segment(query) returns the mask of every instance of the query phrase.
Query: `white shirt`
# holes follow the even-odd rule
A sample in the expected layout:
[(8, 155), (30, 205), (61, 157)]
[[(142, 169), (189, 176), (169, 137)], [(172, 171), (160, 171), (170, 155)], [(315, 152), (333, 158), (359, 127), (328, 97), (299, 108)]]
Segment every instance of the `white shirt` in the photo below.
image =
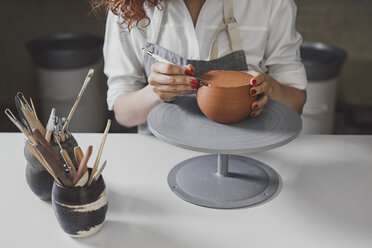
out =
[[(290, 86), (300, 89), (306, 89), (307, 83), (305, 70), (300, 57), (299, 48), (303, 38), (295, 31), (296, 7), (293, 0), (233, 0), (234, 6), (234, 15), (237, 20), (241, 42), (244, 49), (249, 70), (254, 70), (267, 73), (281, 83)], [(195, 28), (186, 6), (183, 0), (170, 0), (165, 3), (162, 23), (157, 44), (186, 58), (196, 60), (209, 60), (209, 51), (217, 30), (223, 19), (223, 0), (207, 0), (201, 10)], [(143, 88), (147, 83), (142, 65), (143, 55), (141, 50), (146, 43), (146, 39), (150, 26), (141, 31), (135, 28), (129, 32), (118, 24), (118, 17), (110, 12), (107, 19), (105, 41), (103, 50), (105, 63), (104, 71), (108, 78), (108, 84), (107, 101), (109, 110), (112, 110), (116, 98), (122, 94)], [(227, 33), (222, 31), (217, 39), (219, 57), (231, 53)], [(152, 9), (146, 8), (147, 16), (151, 19), (154, 13)]]

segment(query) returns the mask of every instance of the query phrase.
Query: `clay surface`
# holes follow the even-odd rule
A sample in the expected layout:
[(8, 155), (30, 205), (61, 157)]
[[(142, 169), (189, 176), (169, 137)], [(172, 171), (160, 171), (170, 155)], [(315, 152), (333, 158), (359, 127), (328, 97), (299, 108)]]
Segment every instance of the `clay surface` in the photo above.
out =
[(209, 72), (202, 75), (201, 78), (209, 84), (213, 86), (226, 88), (237, 87), (245, 86), (250, 84), (250, 80), (252, 76), (244, 72), (236, 71), (230, 71), (214, 70)]
[(244, 72), (232, 71), (211, 71), (201, 76), (201, 79), (207, 82), (210, 86), (204, 86), (198, 89), (197, 96), (197, 100), (200, 110), (211, 120), (220, 123), (234, 123), (239, 122), (248, 117), (251, 112), (251, 108), (253, 101), (258, 97), (252, 97), (250, 94), (250, 81), (252, 76)]

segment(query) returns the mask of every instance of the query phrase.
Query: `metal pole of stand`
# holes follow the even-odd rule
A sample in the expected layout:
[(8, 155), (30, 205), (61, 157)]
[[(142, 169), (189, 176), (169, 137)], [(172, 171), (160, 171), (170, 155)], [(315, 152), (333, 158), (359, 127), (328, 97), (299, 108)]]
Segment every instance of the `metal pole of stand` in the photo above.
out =
[(228, 163), (229, 155), (219, 154), (218, 155), (218, 159), (217, 174), (220, 176), (227, 176), (228, 174)]

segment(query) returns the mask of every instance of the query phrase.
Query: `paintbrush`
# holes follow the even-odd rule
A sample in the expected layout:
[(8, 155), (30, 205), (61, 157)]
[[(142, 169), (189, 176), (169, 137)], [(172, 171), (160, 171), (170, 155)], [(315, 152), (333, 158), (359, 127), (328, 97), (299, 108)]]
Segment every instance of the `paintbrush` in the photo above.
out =
[(66, 129), (69, 122), (70, 122), (73, 115), (76, 109), (76, 108), (80, 101), (88, 85), (88, 84), (92, 77), (94, 73), (94, 70), (92, 69), (90, 69), (86, 77), (82, 87), (79, 93), (71, 110), (63, 127), (61, 131), (64, 132), (65, 132)]
[(88, 184), (89, 186), (92, 182), (94, 177), (95, 172), (96, 173), (98, 165), (100, 161), (100, 158), (102, 153), (106, 138), (108, 134), (110, 128), (111, 122), (111, 121), (112, 120), (108, 119), (106, 127), (104, 133), (101, 143), (96, 159), (91, 173), (89, 179)]

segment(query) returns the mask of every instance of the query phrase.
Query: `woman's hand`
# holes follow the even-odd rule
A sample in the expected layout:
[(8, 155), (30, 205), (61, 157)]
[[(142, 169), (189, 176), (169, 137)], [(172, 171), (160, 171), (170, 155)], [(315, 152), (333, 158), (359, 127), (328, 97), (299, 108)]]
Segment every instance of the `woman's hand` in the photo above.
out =
[(151, 68), (151, 73), (148, 80), (149, 84), (153, 87), (153, 91), (158, 95), (160, 99), (166, 102), (169, 102), (173, 100), (178, 96), (185, 94), (189, 94), (197, 90), (197, 80), (193, 76), (195, 75), (194, 70), (195, 72), (194, 66), (190, 65), (183, 67), (176, 65), (158, 62), (153, 64)]
[[(269, 96), (272, 90), (271, 79), (272, 78), (266, 74), (254, 71), (251, 70), (251, 71), (246, 72), (249, 74), (253, 77), (250, 82), (251, 86), (250, 92), (251, 96), (258, 96), (257, 100), (252, 103), (252, 111), (250, 115), (252, 117), (254, 117), (262, 113), (263, 108), (267, 103), (269, 99)], [(270, 79), (266, 78), (270, 77)]]
[(282, 102), (296, 111), (301, 115), (303, 107), (306, 101), (306, 90), (300, 90), (296, 88), (284, 85), (279, 82), (269, 75), (267, 74), (254, 71), (248, 71), (247, 73), (254, 77), (250, 81), (251, 86), (250, 93), (253, 96), (258, 96), (257, 100), (252, 103), (252, 111), (250, 115), (252, 117), (257, 116), (262, 113), (263, 108), (267, 104), (269, 99), (271, 99)]

